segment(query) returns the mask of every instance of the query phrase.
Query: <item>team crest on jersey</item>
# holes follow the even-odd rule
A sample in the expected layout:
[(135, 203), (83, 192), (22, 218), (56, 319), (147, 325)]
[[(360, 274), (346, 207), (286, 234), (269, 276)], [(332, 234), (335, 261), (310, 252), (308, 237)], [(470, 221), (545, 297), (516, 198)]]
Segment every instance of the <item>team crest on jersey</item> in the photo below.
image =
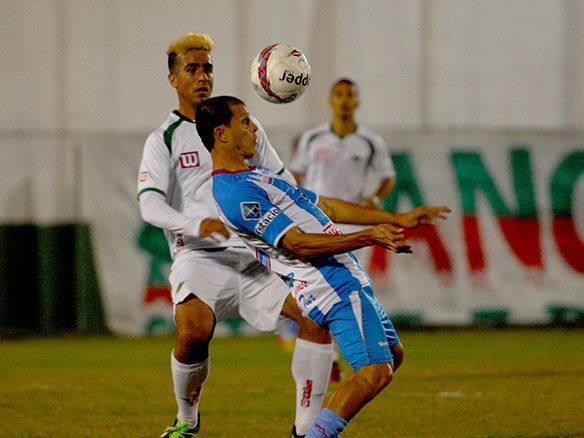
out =
[(245, 220), (258, 220), (261, 216), (261, 212), (259, 203), (255, 202), (244, 202), (240, 204), (240, 206), (242, 215)]
[(192, 168), (199, 167), (200, 163), (199, 156), (197, 151), (191, 151), (193, 152), (188, 152), (182, 153), (179, 157), (180, 164), (181, 168)]

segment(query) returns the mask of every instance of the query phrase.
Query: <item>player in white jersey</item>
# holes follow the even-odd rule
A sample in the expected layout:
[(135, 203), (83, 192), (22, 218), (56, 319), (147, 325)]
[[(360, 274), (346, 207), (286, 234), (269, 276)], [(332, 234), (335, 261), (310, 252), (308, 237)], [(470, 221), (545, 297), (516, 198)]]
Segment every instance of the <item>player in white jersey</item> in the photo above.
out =
[[(332, 121), (313, 128), (301, 134), (292, 162), (289, 167), (298, 183), (322, 196), (332, 197), (376, 208), (390, 193), (395, 183), (395, 170), (384, 141), (380, 136), (364, 125), (355, 123), (354, 115), (359, 103), (357, 85), (349, 79), (343, 78), (336, 81), (331, 88), (329, 103), (332, 111)], [(367, 185), (371, 178), (375, 180), (376, 186), (373, 194), (366, 193)]]
[[(304, 313), (320, 325), (330, 330), (345, 357), (356, 373), (340, 385), (306, 434), (307, 438), (337, 437), (353, 416), (391, 382), (394, 372), (403, 358), (403, 348), (390, 320), (371, 290), (369, 278), (350, 251), (365, 246), (377, 244), (395, 252), (409, 252), (401, 228), (433, 223), (435, 217), (445, 218), (448, 207), (419, 207), (407, 213), (400, 214), (364, 207), (337, 199), (322, 197), (287, 180), (264, 168), (253, 168), (245, 161), (255, 154), (258, 128), (241, 100), (226, 95), (203, 101), (197, 108), (197, 130), (213, 161), (213, 193), (223, 219), (231, 229), (238, 233), (261, 262), (287, 279), (291, 290)], [(343, 236), (330, 219), (376, 226)]]
[[(200, 428), (199, 402), (202, 388), (209, 371), (209, 348), (216, 322), (238, 313), (253, 326), (264, 331), (273, 331), (281, 314), (293, 319), (301, 326), (292, 361), (292, 371), (296, 384), (296, 416), (293, 430), (302, 436), (319, 413), (325, 395), (332, 358), (332, 345), (329, 333), (303, 316), (282, 279), (259, 263), (246, 249), (242, 241), (230, 233), (219, 219), (211, 190), (211, 160), (196, 131), (195, 110), (199, 103), (210, 96), (213, 84), (213, 67), (210, 55), (213, 43), (209, 36), (189, 34), (171, 43), (168, 50), (169, 82), (177, 91), (179, 106), (158, 129), (151, 133), (145, 144), (139, 171), (138, 194), (142, 219), (163, 229), (169, 244), (173, 261), (169, 280), (175, 313), (176, 341), (171, 357), (171, 368), (178, 411), (175, 423), (163, 433), (163, 437), (195, 436)], [(249, 163), (260, 164), (283, 174), (287, 171), (260, 128), (256, 153)]]

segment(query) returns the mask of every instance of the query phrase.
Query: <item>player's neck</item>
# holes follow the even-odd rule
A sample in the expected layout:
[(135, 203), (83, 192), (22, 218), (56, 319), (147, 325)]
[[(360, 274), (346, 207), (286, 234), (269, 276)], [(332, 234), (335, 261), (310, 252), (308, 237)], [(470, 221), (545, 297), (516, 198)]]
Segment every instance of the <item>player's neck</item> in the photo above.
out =
[(339, 137), (343, 137), (352, 133), (356, 130), (357, 126), (353, 118), (346, 118), (334, 117), (331, 123), (331, 128), (334, 133)]
[(195, 120), (195, 116), (196, 108), (192, 104), (188, 104), (184, 102), (179, 102), (179, 107), (178, 111), (184, 116), (194, 121)]
[(243, 157), (230, 153), (226, 153), (225, 151), (221, 151), (217, 149), (213, 149), (211, 154), (213, 163), (213, 170), (225, 170), (233, 172), (238, 171), (244, 170), (248, 170), (249, 166), (246, 162)]

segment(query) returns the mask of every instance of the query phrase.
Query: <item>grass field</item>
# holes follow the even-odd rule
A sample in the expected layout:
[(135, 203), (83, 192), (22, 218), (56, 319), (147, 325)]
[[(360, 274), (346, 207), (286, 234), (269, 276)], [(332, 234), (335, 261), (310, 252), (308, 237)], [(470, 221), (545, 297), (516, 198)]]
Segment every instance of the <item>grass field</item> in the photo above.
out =
[[(406, 361), (391, 386), (352, 420), (343, 437), (584, 437), (584, 330), (505, 329), (501, 330), (414, 331), (401, 333), (406, 349)], [(173, 341), (169, 338), (134, 339), (130, 338), (85, 339), (75, 337), (0, 341), (0, 437), (158, 437), (163, 427), (174, 418), (175, 408), (169, 369), (169, 356)], [(252, 338), (217, 338), (212, 345), (211, 376), (203, 393), (201, 437), (287, 437), (292, 423), (294, 407), (294, 393), (290, 369), (290, 354), (277, 347), (272, 336)]]

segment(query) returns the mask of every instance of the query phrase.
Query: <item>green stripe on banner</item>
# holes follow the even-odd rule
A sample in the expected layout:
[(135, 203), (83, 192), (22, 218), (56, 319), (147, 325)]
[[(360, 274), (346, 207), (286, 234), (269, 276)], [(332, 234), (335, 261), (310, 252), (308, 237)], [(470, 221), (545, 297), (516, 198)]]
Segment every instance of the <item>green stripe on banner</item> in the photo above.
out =
[(13, 332), (27, 332), (53, 334), (62, 332), (88, 334), (107, 333), (93, 256), (90, 228), (85, 224), (63, 224), (47, 226), (39, 226), (28, 224), (0, 225), (0, 330), (9, 334)]

